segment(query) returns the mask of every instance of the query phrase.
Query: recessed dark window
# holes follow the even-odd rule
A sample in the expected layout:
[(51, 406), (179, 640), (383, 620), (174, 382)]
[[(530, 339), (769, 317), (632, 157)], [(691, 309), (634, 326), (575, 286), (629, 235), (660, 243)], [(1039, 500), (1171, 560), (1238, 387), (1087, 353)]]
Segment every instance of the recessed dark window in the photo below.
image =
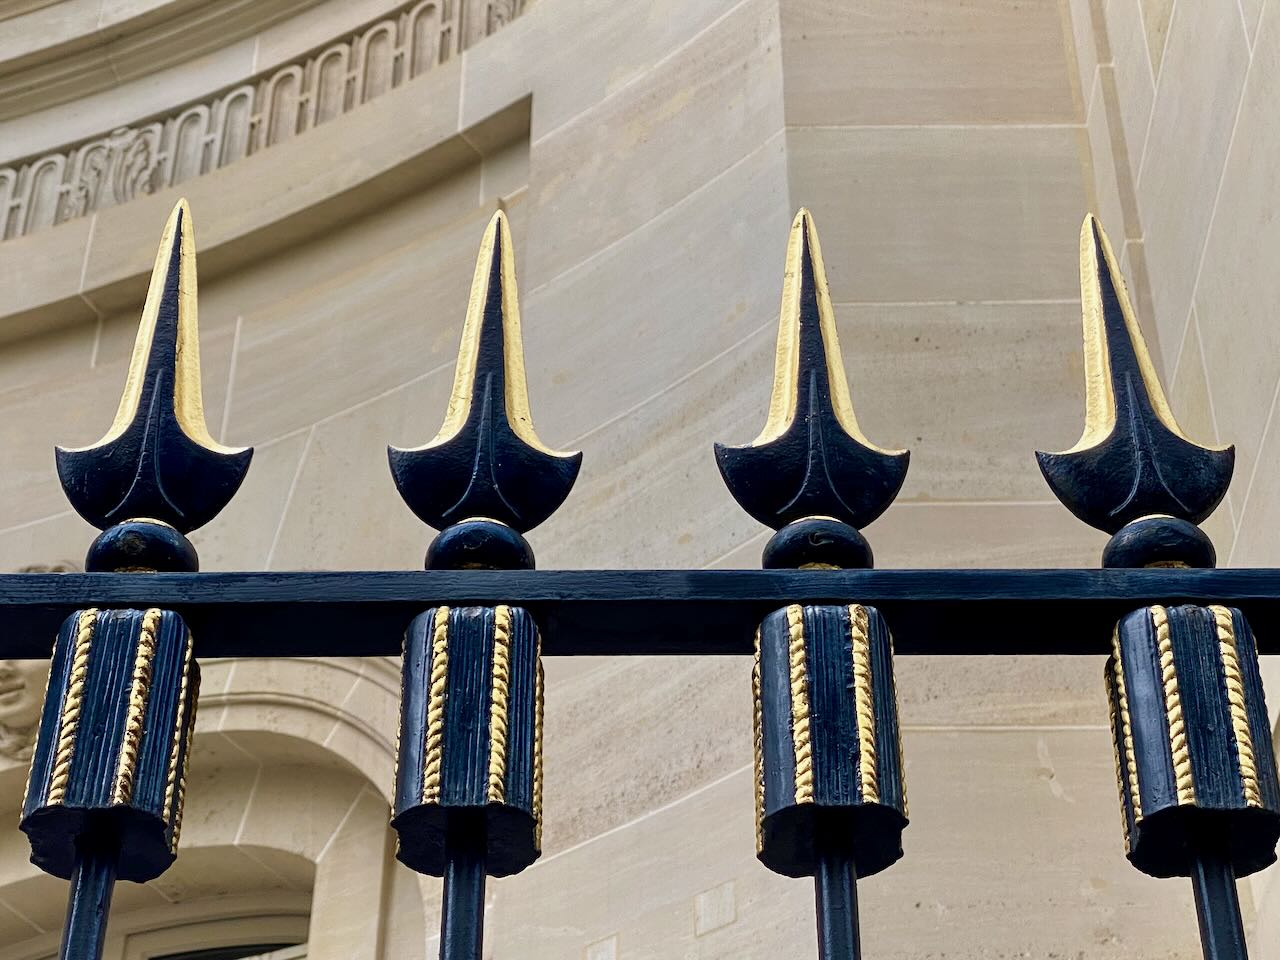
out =
[(268, 944), (246, 945), (227, 947), (219, 947), (161, 955), (151, 960), (242, 960), (294, 945), (290, 943), (266, 943)]

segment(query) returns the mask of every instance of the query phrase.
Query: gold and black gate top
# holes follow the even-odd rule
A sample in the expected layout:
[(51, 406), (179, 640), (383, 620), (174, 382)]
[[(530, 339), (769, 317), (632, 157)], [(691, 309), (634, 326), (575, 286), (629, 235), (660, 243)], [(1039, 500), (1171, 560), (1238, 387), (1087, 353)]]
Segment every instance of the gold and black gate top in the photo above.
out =
[(773, 530), (758, 570), (537, 570), (526, 534), (561, 507), (581, 469), (582, 455), (550, 450), (533, 429), (524, 367), (510, 222), (498, 212), (480, 241), (452, 393), (439, 433), (420, 448), (390, 448), (389, 464), (399, 492), (418, 517), (438, 530), (421, 571), (202, 573), (187, 534), (214, 518), (240, 486), (253, 452), (218, 444), (205, 426), (200, 397), (194, 246), (190, 210), (180, 201), (164, 230), (119, 411), (98, 444), (55, 452), (59, 477), (73, 507), (102, 531), (87, 551), (86, 574), (0, 575), (0, 658), (53, 658), (22, 820), (36, 864), (72, 884), (62, 959), (98, 960), (115, 880), (148, 881), (176, 858), (195, 729), (200, 657), (403, 656), (400, 732), (391, 816), (403, 864), (445, 878), (441, 952), (445, 960), (480, 957), (485, 878), (519, 872), (540, 856), (542, 823), (556, 812), (543, 798), (544, 655), (752, 655), (757, 853), (764, 866), (788, 876), (813, 876), (821, 957), (848, 960), (860, 954), (855, 883), (901, 858), (908, 811), (893, 667), (895, 655), (1104, 654), (1126, 856), (1149, 875), (1192, 877), (1206, 957), (1244, 960), (1235, 879), (1272, 863), (1280, 830), (1280, 785), (1259, 675), (1258, 653), (1280, 653), (1280, 570), (1221, 570), (1201, 524), (1227, 492), (1234, 451), (1198, 446), (1180, 431), (1161, 388), (1105, 234), (1086, 217), (1080, 245), (1087, 402), (1085, 434), (1071, 451), (1037, 456), (1051, 489), (1078, 518), (1111, 534), (1098, 570), (876, 570), (862, 530), (888, 508), (904, 483), (909, 454), (872, 445), (854, 416), (814, 219), (801, 209), (787, 243), (772, 397), (763, 432), (747, 446), (714, 448), (728, 490), (750, 515)]

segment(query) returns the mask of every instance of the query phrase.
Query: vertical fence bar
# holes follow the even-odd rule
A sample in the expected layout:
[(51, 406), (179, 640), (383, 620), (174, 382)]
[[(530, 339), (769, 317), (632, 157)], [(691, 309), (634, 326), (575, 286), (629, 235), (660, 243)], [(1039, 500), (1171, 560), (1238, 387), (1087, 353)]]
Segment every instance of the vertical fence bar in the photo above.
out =
[[(540, 856), (542, 767), (541, 752), (543, 687), (539, 632), (527, 610), (501, 604), (495, 607), (438, 607), (417, 617), (406, 634), (403, 664), (401, 729), (392, 825), (399, 835), (398, 858), (415, 871), (444, 878), (440, 948), (442, 960), (478, 960), (482, 948), (485, 877), (515, 874)], [(534, 552), (521, 534), (546, 519), (566, 498), (580, 469), (581, 455), (552, 452), (536, 437), (529, 414), (510, 228), (504, 213), (497, 212), (484, 233), (474, 275), (452, 393), (445, 421), (436, 437), (418, 449), (389, 449), (390, 468), (402, 497), (420, 518), (441, 531), (427, 551), (427, 569), (533, 569)]]
[[(1140, 870), (1157, 877), (1189, 876), (1193, 883), (1205, 960), (1245, 960), (1247, 954), (1235, 881), (1272, 863), (1280, 833), (1280, 789), (1252, 632), (1240, 611), (1220, 606), (1154, 606), (1130, 612), (1115, 626), (1112, 655), (1105, 668), (1128, 859)], [(1211, 540), (1197, 527), (1225, 496), (1234, 465), (1234, 449), (1199, 447), (1185, 436), (1173, 417), (1144, 342), (1109, 241), (1091, 215), (1083, 223), (1080, 240), (1087, 402), (1085, 434), (1071, 451), (1037, 454), (1043, 474), (1057, 497), (1080, 519), (1112, 535), (1101, 556), (1104, 568), (1213, 567), (1217, 560)]]
[[(856, 888), (858, 876), (871, 876), (902, 857), (901, 834), (907, 822), (890, 634), (878, 611), (865, 605), (789, 605), (770, 614), (759, 625), (754, 669), (757, 855), (767, 867), (786, 876), (814, 876), (820, 960), (852, 960), (861, 956)], [(861, 434), (850, 400), (817, 233), (807, 209), (794, 219), (787, 250), (773, 391), (766, 426), (753, 443), (744, 447), (716, 446), (716, 459), (731, 494), (753, 517), (777, 531), (763, 550), (765, 568), (866, 569), (874, 563), (870, 547), (859, 531), (888, 508), (904, 481), (909, 454), (876, 448)]]
[[(72, 881), (61, 950), (61, 960), (99, 960), (116, 878), (142, 883), (163, 874), (176, 857), (200, 677), (187, 624), (169, 609), (89, 609), (68, 616), (54, 643), (48, 693), (39, 726), (21, 824), (30, 841), (33, 862), (47, 872)], [(187, 203), (180, 201), (171, 215), (160, 244), (123, 397), (111, 428), (99, 442), (86, 448), (57, 450), (57, 469), (66, 494), (80, 515), (103, 531), (89, 548), (85, 566), (88, 572), (195, 572), (198, 556), (184, 534), (213, 518), (241, 485), (252, 451), (224, 447), (212, 440), (204, 423), (199, 373), (194, 240)]]

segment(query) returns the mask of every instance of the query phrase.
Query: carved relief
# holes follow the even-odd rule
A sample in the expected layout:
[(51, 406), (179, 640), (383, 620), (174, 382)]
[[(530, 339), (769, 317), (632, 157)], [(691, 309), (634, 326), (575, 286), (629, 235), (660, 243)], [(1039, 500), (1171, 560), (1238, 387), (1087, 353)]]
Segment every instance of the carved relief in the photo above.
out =
[(166, 118), (121, 128), (68, 149), (0, 168), (0, 241), (24, 234), (175, 185), (228, 164), (322, 124), (416, 77), (505, 25), (523, 12), (527, 0), (412, 0), (384, 18), (303, 58), (250, 80), (215, 97), (182, 108)]

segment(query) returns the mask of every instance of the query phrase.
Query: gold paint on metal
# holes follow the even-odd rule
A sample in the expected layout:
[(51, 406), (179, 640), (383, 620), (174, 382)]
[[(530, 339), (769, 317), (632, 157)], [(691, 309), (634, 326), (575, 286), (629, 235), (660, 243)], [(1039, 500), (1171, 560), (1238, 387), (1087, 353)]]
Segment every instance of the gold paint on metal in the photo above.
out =
[(1113, 678), (1119, 715), (1121, 724), (1121, 732), (1128, 774), (1127, 783), (1120, 784), (1122, 790), (1127, 789), (1135, 824), (1143, 819), (1141, 797), (1136, 766), (1136, 753), (1134, 744), (1130, 714), (1117, 626), (1113, 633), (1112, 643), (1113, 649), (1112, 658)]
[(876, 732), (869, 643), (869, 617), (866, 607), (859, 605), (849, 605), (848, 610), (851, 627), (851, 644), (854, 700), (859, 750), (859, 768), (862, 802), (878, 803), (880, 799), (878, 781)]
[(1152, 606), (1149, 611), (1155, 630), (1166, 708), (1171, 753), (1178, 804), (1195, 804), (1193, 768), (1187, 738), (1167, 611), (1164, 606)]
[(112, 804), (128, 804), (131, 800), (138, 753), (144, 729), (146, 713), (150, 695), (152, 672), (156, 649), (156, 634), (163, 612), (155, 607), (144, 611), (138, 634), (125, 723), (114, 782)]
[(541, 850), (542, 822), (543, 758), (544, 692), (544, 675), (541, 657), (541, 638), (538, 632), (536, 659), (535, 689), (534, 744), (532, 812), (535, 831), (534, 843), (536, 849)]
[(176, 789), (179, 776), (179, 761), (182, 750), (187, 708), (187, 695), (189, 686), (193, 654), (193, 641), (189, 630), (186, 634), (184, 657), (178, 696), (177, 710), (169, 757), (163, 806), (166, 818), (172, 819), (174, 812), (173, 805), (176, 798)]
[(870, 442), (860, 428), (850, 397), (821, 250), (813, 217), (807, 208), (801, 208), (793, 220), (786, 253), (778, 338), (775, 359), (775, 374), (767, 420), (761, 432), (749, 446), (763, 446), (785, 433), (795, 419), (797, 411), (800, 349), (801, 298), (806, 238), (812, 264), (820, 331), (825, 354), (832, 407), (839, 423), (848, 435), (870, 450), (892, 455), (904, 452), (883, 449)]
[(499, 604), (494, 610), (494, 633), (489, 726), (490, 747), (487, 797), (489, 802), (504, 803), (507, 756), (508, 715), (509, 709), (511, 607)]
[[(1086, 387), (1086, 417), (1084, 430), (1078, 442), (1063, 453), (1074, 453), (1094, 447), (1110, 435), (1116, 424), (1116, 402), (1112, 384), (1110, 358), (1106, 337), (1104, 309), (1099, 274), (1104, 269), (1111, 274), (1124, 322), (1153, 411), (1164, 426), (1177, 436), (1191, 443), (1175, 420), (1156, 372), (1130, 300), (1122, 274), (1106, 233), (1093, 215), (1087, 214), (1081, 227), (1079, 248)], [(1099, 264), (1094, 237), (1096, 228), (1105, 262)], [(1204, 446), (1206, 450), (1223, 450), (1227, 447)]]
[(1120, 809), (1122, 820), (1122, 827), (1126, 853), (1130, 852), (1131, 847), (1129, 823), (1124, 798), (1127, 788), (1121, 761), (1119, 742), (1121, 734), (1117, 727), (1118, 709), (1118, 697), (1115, 684), (1115, 672), (1108, 666), (1104, 671), (1104, 680), (1108, 701), (1110, 726), (1112, 733), (1111, 737), (1117, 782), (1121, 795)]
[(440, 799), (445, 717), (445, 706), (448, 676), (448, 629), (449, 607), (441, 606), (436, 609), (433, 626), (432, 653), (426, 723), (422, 803), (436, 803)]
[(795, 772), (794, 779), (796, 804), (813, 801), (813, 776), (809, 716), (808, 677), (802, 607), (798, 605), (789, 605), (786, 610), (788, 623), (789, 641), (790, 691)]
[(755, 809), (755, 835), (757, 854), (763, 850), (764, 784), (763, 743), (763, 725), (761, 691), (761, 640), (760, 629), (755, 631), (752, 679), (753, 707), (753, 738), (754, 772), (753, 778)]
[(536, 435), (529, 407), (515, 269), (515, 259), (509, 222), (504, 211), (499, 210), (492, 217), (482, 237), (467, 308), (453, 387), (444, 422), (435, 437), (423, 445), (405, 451), (423, 450), (441, 445), (457, 435), (468, 420), (473, 400), (482, 327), (488, 298), (493, 257), (498, 256), (501, 279), (506, 412), (513, 431), (527, 445), (552, 456), (562, 458), (577, 455), (551, 450)]
[(1262, 806), (1252, 735), (1249, 725), (1243, 680), (1240, 669), (1239, 655), (1231, 610), (1225, 606), (1211, 605), (1209, 609), (1214, 617), (1233, 733), (1237, 748), (1237, 755), (1245, 803), (1249, 806)]
[(137, 413), (171, 262), (174, 243), (180, 243), (175, 368), (173, 372), (174, 415), (189, 440), (211, 451), (227, 454), (241, 453), (245, 448), (229, 447), (219, 443), (209, 433), (204, 414), (200, 372), (197, 309), (197, 281), (194, 236), (189, 204), (181, 198), (172, 211), (162, 234), (121, 400), (113, 424), (101, 439), (87, 447), (66, 449), (72, 451), (93, 449), (119, 438), (133, 421)]
[(191, 712), (187, 721), (184, 750), (185, 760), (183, 764), (178, 782), (176, 800), (172, 818), (173, 825), (170, 840), (170, 852), (176, 854), (181, 834), (188, 773), (190, 768), (192, 747), (195, 728), (200, 686), (200, 676), (197, 672), (192, 674), (191, 691)]
[(76, 744), (76, 735), (82, 708), (92, 642), (96, 627), (98, 611), (95, 607), (80, 612), (77, 624), (77, 633), (66, 693), (62, 708), (55, 758), (45, 805), (50, 806), (61, 804), (64, 800)]

